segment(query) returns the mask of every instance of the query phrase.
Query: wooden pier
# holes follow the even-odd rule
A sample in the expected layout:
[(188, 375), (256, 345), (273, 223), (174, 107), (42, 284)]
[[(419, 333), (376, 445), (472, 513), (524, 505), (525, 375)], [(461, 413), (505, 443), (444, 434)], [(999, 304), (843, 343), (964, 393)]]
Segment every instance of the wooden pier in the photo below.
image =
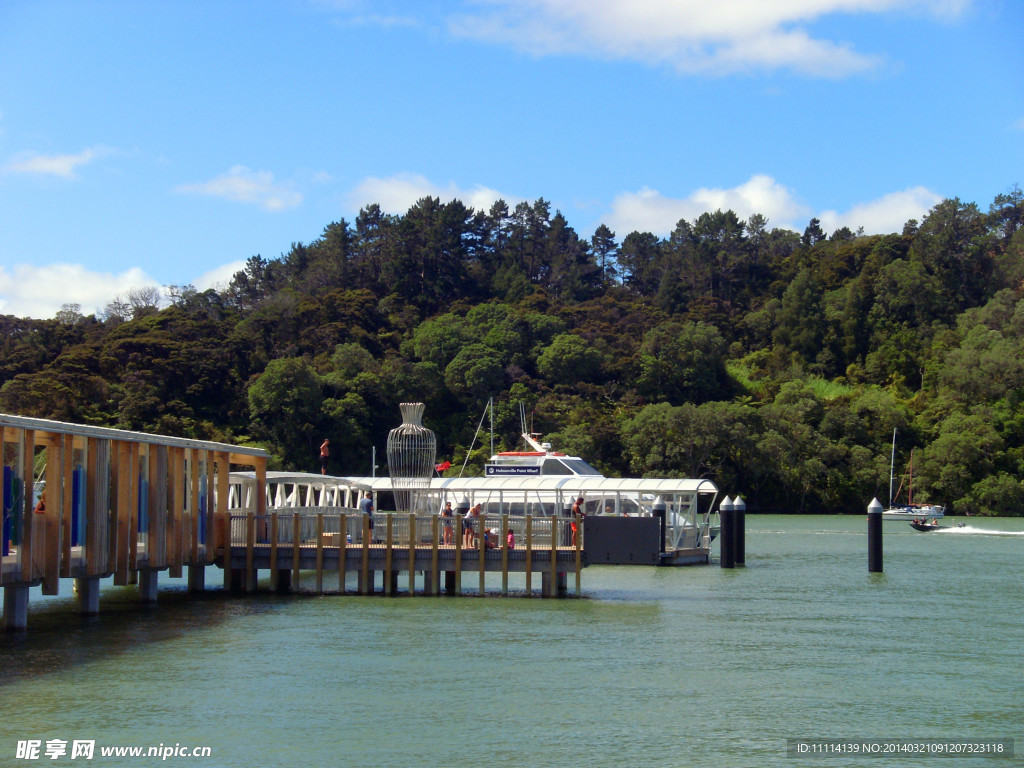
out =
[[(485, 595), (485, 573), (502, 573), (501, 594), (509, 594), (509, 573), (525, 573), (526, 593), (531, 594), (534, 574), (541, 576), (541, 595), (555, 597), (568, 593), (568, 574), (574, 574), (576, 595), (580, 594), (581, 570), (585, 565), (582, 521), (573, 542), (570, 519), (554, 517), (492, 518), (482, 516), (473, 522), (476, 533), (493, 530), (491, 546), (484, 535), (476, 535), (472, 546), (464, 542), (463, 519), (380, 512), (372, 517), (354, 512), (329, 513), (288, 510), (266, 514), (231, 514), (230, 567), (225, 568), (225, 587), (254, 590), (259, 570), (269, 571), (271, 588), (286, 589), (297, 583), (301, 571), (315, 571), (317, 592), (344, 592), (348, 572), (358, 574), (358, 594), (374, 594), (375, 573), (382, 573), (383, 593), (391, 596), (400, 592), (425, 595), (462, 594), (463, 578), (478, 578), (478, 594)], [(445, 544), (444, 519), (452, 521), (451, 543)], [(422, 590), (416, 591), (416, 573), (422, 573)], [(408, 574), (407, 588), (398, 580), (401, 572)], [(508, 532), (512, 529), (514, 545), (509, 547)]]
[[(502, 531), (495, 547), (489, 549), (481, 536), (473, 547), (463, 545), (460, 517), (453, 519), (454, 543), (446, 545), (437, 515), (414, 519), (395, 514), (375, 514), (373, 523), (347, 506), (355, 502), (321, 495), (321, 507), (311, 515), (300, 510), (268, 511), (266, 492), (267, 452), (255, 448), (0, 414), (0, 449), (3, 471), (3, 512), (0, 584), (4, 591), (3, 624), (8, 630), (27, 627), (29, 589), (40, 585), (44, 595), (59, 595), (62, 580), (74, 579), (81, 613), (98, 613), (100, 581), (111, 577), (114, 585), (137, 585), (142, 601), (156, 601), (160, 571), (178, 579), (188, 573), (189, 590), (203, 590), (206, 567), (223, 566), (226, 586), (254, 590), (259, 570), (269, 571), (272, 585), (280, 589), (296, 583), (298, 571), (314, 571), (319, 588), (327, 589), (331, 572), (341, 592), (348, 572), (357, 571), (360, 594), (374, 593), (374, 573), (385, 573), (383, 595), (399, 593), (397, 573), (410, 572), (408, 593), (414, 593), (415, 573), (424, 574), (421, 594), (460, 593), (467, 574), (478, 575), (481, 595), (486, 572), (502, 572), (502, 591), (508, 593), (508, 573), (526, 573), (527, 593), (532, 594), (532, 576), (540, 574), (542, 595), (565, 595), (569, 573), (575, 574), (576, 593), (580, 593), (580, 570), (585, 564), (581, 548), (582, 530), (574, 547), (566, 520), (552, 518), (480, 519), (477, 530), (491, 526)], [(230, 473), (241, 469), (255, 474), (250, 493), (233, 509)], [(507, 547), (508, 526), (514, 527), (515, 548)]]
[[(159, 571), (167, 571), (172, 578), (182, 577), (187, 567), (191, 589), (202, 589), (205, 569), (226, 546), (228, 486), (231, 468), (246, 468), (265, 478), (268, 454), (260, 449), (0, 414), (0, 443), (3, 471), (3, 517), (0, 583), (4, 590), (4, 627), (18, 630), (27, 626), (28, 588), (40, 585), (44, 595), (59, 595), (61, 579), (75, 579), (81, 612), (98, 612), (100, 579), (112, 577), (115, 585), (138, 584), (143, 601), (156, 600)], [(265, 510), (265, 496), (258, 492), (255, 504)], [(37, 487), (43, 504), (37, 504)]]

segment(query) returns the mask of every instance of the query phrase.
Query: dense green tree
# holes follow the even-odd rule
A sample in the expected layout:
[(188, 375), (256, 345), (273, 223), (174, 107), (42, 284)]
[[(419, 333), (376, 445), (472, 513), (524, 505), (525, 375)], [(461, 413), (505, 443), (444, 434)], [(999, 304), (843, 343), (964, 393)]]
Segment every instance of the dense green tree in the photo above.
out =
[(300, 467), (309, 464), (309, 455), (320, 442), (314, 444), (323, 413), (323, 396), (319, 376), (303, 358), (279, 358), (271, 361), (264, 372), (248, 388), (249, 410), (254, 433), (258, 436), (270, 440), (281, 450), (286, 466)]

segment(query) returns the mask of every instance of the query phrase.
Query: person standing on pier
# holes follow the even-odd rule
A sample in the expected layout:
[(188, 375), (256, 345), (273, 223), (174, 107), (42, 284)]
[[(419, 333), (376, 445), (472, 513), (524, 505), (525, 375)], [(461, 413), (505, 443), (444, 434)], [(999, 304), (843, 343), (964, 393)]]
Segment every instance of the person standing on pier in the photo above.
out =
[(584, 498), (581, 496), (576, 499), (571, 509), (571, 526), (572, 546), (576, 546), (578, 531), (578, 525), (585, 516), (584, 506)]
[(482, 508), (482, 504), (477, 504), (470, 509), (466, 514), (464, 518), (464, 547), (473, 548), (476, 546), (476, 533), (474, 525), (479, 518)]
[(449, 500), (442, 511), (443, 523), (443, 545), (451, 545), (453, 542), (453, 511)]
[(373, 515), (374, 507), (372, 498), (370, 492), (366, 492), (359, 503), (359, 507), (361, 514), (368, 516), (368, 526), (372, 540), (373, 522)]
[(329, 439), (325, 439), (320, 447), (321, 474), (326, 474), (326, 470), (329, 453)]

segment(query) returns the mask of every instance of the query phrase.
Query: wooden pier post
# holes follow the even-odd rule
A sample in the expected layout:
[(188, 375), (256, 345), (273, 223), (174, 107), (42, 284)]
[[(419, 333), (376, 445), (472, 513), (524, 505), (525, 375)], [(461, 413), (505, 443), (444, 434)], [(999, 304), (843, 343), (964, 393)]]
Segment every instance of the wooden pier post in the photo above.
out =
[(464, 533), (463, 526), (463, 517), (456, 515), (455, 536), (455, 567), (453, 579), (454, 579), (454, 591), (456, 595), (462, 595), (461, 579), (462, 550)]
[(360, 576), (359, 583), (359, 591), (361, 595), (373, 594), (373, 585), (369, 570), (369, 554), (370, 538), (369, 515), (365, 513), (362, 516), (362, 555)]
[(316, 557), (315, 561), (316, 573), (316, 590), (318, 594), (323, 595), (323, 548), (324, 544), (323, 537), (323, 513), (318, 511), (316, 521)]
[(343, 596), (346, 591), (346, 572), (347, 541), (348, 537), (347, 530), (347, 516), (344, 512), (340, 512), (339, 558), (339, 591)]
[(408, 554), (408, 587), (410, 596), (415, 595), (415, 562), (417, 531), (416, 530), (416, 518), (415, 513), (410, 512), (408, 516), (409, 533)]
[[(154, 603), (157, 601), (159, 573), (156, 569), (142, 568), (139, 572), (138, 587), (140, 600), (145, 603)], [(229, 567), (225, 569), (225, 574), (229, 576), (232, 572)]]
[(278, 560), (279, 519), (277, 511), (271, 513), (270, 526), (270, 586), (273, 591), (279, 591), (279, 574), (280, 572)]
[(525, 523), (525, 587), (527, 597), (532, 596), (532, 515), (527, 515)]
[(477, 521), (477, 531), (478, 535), (477, 542), (478, 546), (479, 568), (479, 596), (485, 596), (485, 575), (486, 553), (486, 514), (482, 514)]
[(9, 630), (25, 630), (27, 626), (28, 592), (29, 588), (28, 584), (15, 583), (4, 586), (4, 627)]
[(432, 518), (431, 529), (432, 542), (431, 557), (431, 589), (428, 593), (434, 596), (438, 595), (440, 590), (439, 577), (440, 579), (439, 566), (439, 518), (435, 514)]
[(551, 560), (550, 564), (549, 589), (547, 597), (555, 597), (557, 593), (558, 574), (557, 569), (558, 533), (558, 519), (555, 515), (551, 515), (551, 550), (550, 554)]
[(300, 587), (301, 553), (301, 516), (297, 511), (293, 511), (292, 516), (292, 533), (293, 537), (292, 554), (292, 588), (296, 590)]
[(244, 576), (246, 592), (251, 592), (255, 590), (256, 584), (255, 559), (255, 524), (256, 522), (254, 513), (250, 511), (246, 515), (246, 547), (245, 572)]
[(508, 537), (509, 524), (507, 514), (502, 514), (501, 519), (501, 536), (502, 558), (502, 595), (508, 596), (508, 564), (509, 560)]
[(392, 563), (393, 559), (392, 555), (393, 539), (393, 515), (389, 513), (386, 517), (385, 554), (384, 580), (385, 579), (384, 589), (386, 596), (392, 596), (394, 593), (394, 581), (392, 577)]

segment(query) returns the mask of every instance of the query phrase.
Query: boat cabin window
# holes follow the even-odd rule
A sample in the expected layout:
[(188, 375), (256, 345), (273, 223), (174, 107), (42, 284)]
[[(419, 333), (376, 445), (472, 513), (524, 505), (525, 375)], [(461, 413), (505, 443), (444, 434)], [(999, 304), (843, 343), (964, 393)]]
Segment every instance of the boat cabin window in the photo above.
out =
[(556, 459), (548, 459), (543, 462), (542, 469), (542, 474), (547, 475), (569, 475), (574, 473), (560, 461)]
[(543, 462), (542, 469), (542, 475), (582, 475), (599, 476), (602, 474), (585, 461), (577, 458), (564, 458), (560, 459), (548, 458)]
[(585, 461), (578, 458), (570, 458), (561, 460), (570, 470), (573, 474), (580, 475), (584, 475), (601, 476), (600, 472)]

